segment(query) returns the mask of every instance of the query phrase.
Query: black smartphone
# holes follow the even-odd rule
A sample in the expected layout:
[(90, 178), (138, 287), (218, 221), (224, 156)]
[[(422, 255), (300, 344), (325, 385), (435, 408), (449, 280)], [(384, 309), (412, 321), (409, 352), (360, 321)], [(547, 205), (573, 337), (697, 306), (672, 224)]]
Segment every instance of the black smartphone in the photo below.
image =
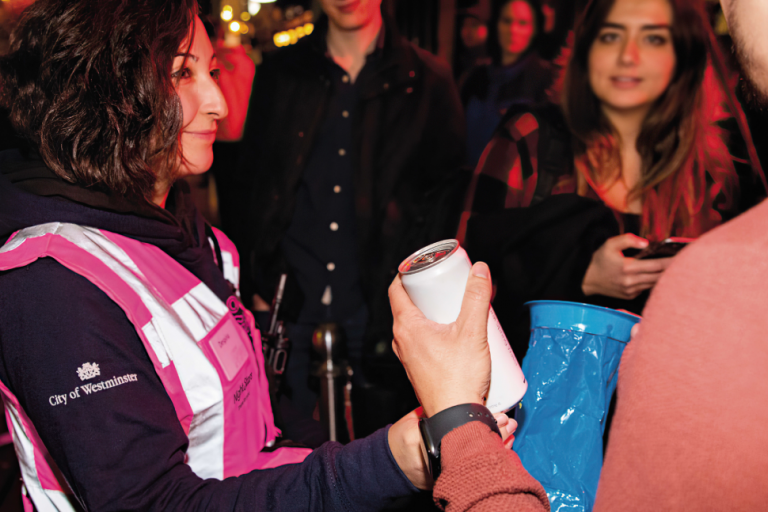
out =
[(651, 242), (646, 248), (641, 250), (636, 255), (632, 256), (637, 259), (654, 259), (672, 257), (674, 256), (690, 243), (696, 240), (691, 238), (672, 237), (660, 242)]

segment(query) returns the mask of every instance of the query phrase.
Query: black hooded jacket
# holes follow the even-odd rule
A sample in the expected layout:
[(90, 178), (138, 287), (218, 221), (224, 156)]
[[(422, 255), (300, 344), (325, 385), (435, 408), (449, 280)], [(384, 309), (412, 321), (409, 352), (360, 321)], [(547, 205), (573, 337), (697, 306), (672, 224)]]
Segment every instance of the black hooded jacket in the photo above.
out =
[[(379, 510), (393, 498), (416, 491), (395, 463), (387, 443), (387, 428), (345, 447), (329, 442), (313, 452), (303, 463), (250, 473), (221, 481), (200, 479), (184, 462), (188, 441), (169, 398), (133, 325), (119, 306), (91, 282), (50, 258), (42, 258), (24, 267), (0, 272), (0, 381), (15, 394), (82, 507), (88, 510), (230, 510)], [(160, 248), (205, 283), (223, 301), (233, 293), (216, 264), (208, 240), (206, 225), (180, 185), (173, 188), (165, 210), (145, 202), (138, 203), (106, 193), (80, 188), (57, 178), (42, 162), (14, 150), (0, 153), (0, 238), (3, 244), (16, 230), (49, 222), (68, 222), (110, 231)], [(55, 406), (48, 398), (76, 385), (76, 369), (86, 361), (102, 361), (104, 369), (114, 375), (137, 374), (137, 382)]]

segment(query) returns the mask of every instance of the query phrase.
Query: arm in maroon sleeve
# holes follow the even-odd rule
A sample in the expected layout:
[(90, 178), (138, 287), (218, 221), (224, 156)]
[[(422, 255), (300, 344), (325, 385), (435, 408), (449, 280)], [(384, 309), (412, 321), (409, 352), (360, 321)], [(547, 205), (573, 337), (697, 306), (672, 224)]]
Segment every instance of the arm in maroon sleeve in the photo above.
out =
[(436, 503), (447, 512), (541, 512), (550, 510), (546, 493), (542, 487), (523, 467), (516, 453), (505, 448), (499, 436), (481, 422), (473, 421), (454, 430), (444, 437), (441, 444), (442, 472), (435, 486), (433, 495)]

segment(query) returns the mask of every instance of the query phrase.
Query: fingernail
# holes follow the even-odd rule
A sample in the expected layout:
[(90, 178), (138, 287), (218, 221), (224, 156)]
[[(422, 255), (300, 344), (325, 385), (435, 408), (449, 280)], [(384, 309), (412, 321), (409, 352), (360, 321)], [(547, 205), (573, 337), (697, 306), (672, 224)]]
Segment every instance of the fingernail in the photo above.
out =
[(484, 279), (488, 279), (489, 277), (489, 271), (487, 266), (485, 265), (481, 265), (475, 264), (475, 265), (472, 270), (473, 275)]

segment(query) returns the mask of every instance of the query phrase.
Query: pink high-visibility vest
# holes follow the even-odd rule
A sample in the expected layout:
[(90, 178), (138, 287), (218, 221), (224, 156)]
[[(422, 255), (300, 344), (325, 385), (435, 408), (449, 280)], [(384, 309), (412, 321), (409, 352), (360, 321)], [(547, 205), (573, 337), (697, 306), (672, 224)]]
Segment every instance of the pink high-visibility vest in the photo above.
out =
[[(311, 450), (282, 448), (268, 453), (260, 451), (280, 434), (273, 421), (259, 333), (251, 317), (234, 294), (225, 304), (203, 283), (159, 248), (114, 233), (72, 224), (52, 223), (31, 227), (18, 232), (0, 249), (0, 270), (22, 267), (42, 257), (50, 257), (93, 283), (121, 307), (135, 328), (174, 406), (179, 421), (189, 439), (186, 462), (199, 477), (220, 479), (303, 460)], [(72, 492), (42, 442), (35, 428), (12, 392), (0, 383), (9, 430), (12, 434), (23, 477), (25, 509), (66, 511), (75, 510)], [(233, 243), (216, 230), (225, 277), (236, 285), (239, 275), (239, 259)], [(88, 381), (85, 385), (114, 387), (130, 376), (98, 378), (98, 369), (90, 363), (79, 370)]]

